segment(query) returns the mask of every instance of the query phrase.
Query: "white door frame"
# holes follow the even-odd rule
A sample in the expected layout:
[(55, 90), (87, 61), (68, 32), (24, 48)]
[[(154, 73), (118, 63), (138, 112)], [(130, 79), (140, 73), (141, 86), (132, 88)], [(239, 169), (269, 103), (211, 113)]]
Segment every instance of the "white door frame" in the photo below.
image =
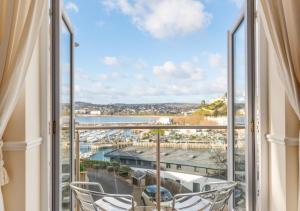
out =
[[(62, 71), (60, 67), (60, 50), (61, 42), (60, 44), (61, 27), (62, 21), (66, 25), (67, 29), (70, 34), (70, 101), (71, 105), (70, 110), (70, 114), (71, 118), (70, 122), (71, 126), (70, 137), (71, 142), (70, 153), (71, 158), (70, 159), (71, 164), (70, 175), (70, 181), (73, 181), (73, 177), (75, 176), (74, 151), (74, 110), (74, 97), (73, 95), (74, 91), (73, 86), (74, 88), (74, 35), (72, 25), (69, 19), (63, 10), (63, 2), (60, 0), (52, 0), (52, 9), (51, 7), (52, 15), (51, 23), (52, 25), (52, 46), (51, 50), (52, 78), (51, 77), (52, 83), (52, 210), (56, 211), (60, 211), (60, 205), (61, 207), (60, 198), (61, 175), (60, 168), (60, 129), (61, 131), (60, 122), (60, 91), (61, 87), (60, 82), (60, 71)], [(73, 202), (72, 197), (73, 195), (70, 191), (70, 206), (73, 210)]]
[[(256, 24), (257, 28), (256, 35), (257, 39), (256, 46), (257, 46), (256, 53), (257, 57), (256, 62), (256, 107), (255, 105), (256, 113), (256, 142), (257, 150), (256, 148), (257, 162), (257, 188), (256, 192), (257, 204), (257, 209), (262, 211), (269, 210), (269, 149), (269, 145), (266, 136), (269, 130), (268, 119), (269, 119), (268, 104), (268, 52), (267, 39), (263, 27), (261, 17), (257, 15)], [(261, 7), (258, 7), (258, 14)]]
[[(234, 133), (233, 110), (233, 92), (234, 88), (233, 63), (233, 35), (243, 21), (245, 22), (245, 38), (246, 50), (245, 54), (246, 68), (246, 79), (245, 83), (246, 95), (246, 103), (245, 114), (246, 118), (245, 123), (245, 152), (246, 196), (246, 211), (254, 211), (256, 208), (256, 197), (255, 184), (256, 180), (255, 149), (255, 133), (254, 129), (255, 113), (255, 0), (247, 0), (245, 3), (240, 16), (237, 20), (232, 29), (228, 33), (228, 140), (228, 179), (230, 180), (234, 180)], [(233, 196), (229, 203), (230, 209), (233, 209)]]

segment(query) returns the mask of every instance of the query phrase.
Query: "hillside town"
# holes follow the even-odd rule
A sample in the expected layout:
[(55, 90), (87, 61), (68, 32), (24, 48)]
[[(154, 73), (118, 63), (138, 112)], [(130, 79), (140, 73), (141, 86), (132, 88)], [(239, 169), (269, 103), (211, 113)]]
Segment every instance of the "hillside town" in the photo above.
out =
[(203, 100), (200, 104), (186, 103), (172, 103), (134, 104), (95, 104), (83, 102), (75, 102), (75, 115), (89, 115), (93, 116), (108, 115), (149, 115), (166, 116), (170, 116), (181, 115), (186, 116), (194, 114), (206, 116), (225, 116), (227, 111), (227, 100), (225, 96), (215, 99), (208, 103)]

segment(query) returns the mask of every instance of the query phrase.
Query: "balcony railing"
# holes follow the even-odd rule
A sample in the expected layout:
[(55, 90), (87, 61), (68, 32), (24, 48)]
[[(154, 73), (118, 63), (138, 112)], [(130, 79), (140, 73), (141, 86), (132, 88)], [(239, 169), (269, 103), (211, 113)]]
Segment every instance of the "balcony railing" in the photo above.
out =
[[(200, 190), (200, 186), (209, 181), (225, 180), (227, 176), (227, 126), (188, 126), (166, 125), (119, 125), (110, 125), (98, 126), (76, 125), (76, 158), (81, 158), (76, 160), (76, 174), (77, 180), (84, 180), (80, 175), (80, 170), (89, 169), (89, 178), (93, 178), (97, 182), (104, 183), (103, 186), (108, 186), (107, 184), (113, 182), (116, 190), (109, 188), (108, 192), (127, 193), (126, 188), (132, 189), (132, 194), (136, 199), (138, 206), (149, 206), (149, 203), (154, 205), (158, 211), (163, 207), (168, 210), (166, 203), (168, 197), (168, 193), (174, 194), (186, 192), (196, 192)], [(156, 195), (147, 192), (143, 186), (155, 188)], [(81, 151), (83, 144), (86, 148), (85, 152)], [(100, 152), (101, 158), (96, 158)], [(146, 201), (149, 197), (151, 201)]]

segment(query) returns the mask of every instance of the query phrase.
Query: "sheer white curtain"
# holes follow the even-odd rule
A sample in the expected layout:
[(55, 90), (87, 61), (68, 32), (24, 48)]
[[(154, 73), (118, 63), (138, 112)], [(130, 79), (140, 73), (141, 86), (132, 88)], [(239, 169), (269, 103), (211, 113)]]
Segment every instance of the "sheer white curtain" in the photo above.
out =
[(4, 185), (8, 183), (9, 179), (3, 162), (2, 147), (3, 143), (2, 139), (5, 129), (16, 104), (25, 79), (26, 74), (35, 44), (38, 38), (42, 18), (42, 14), (46, 13), (47, 4), (47, 0), (0, 0), (0, 211), (4, 211), (4, 206), (1, 188)]
[[(275, 50), (278, 62), (280, 65), (278, 72), (283, 84), (290, 103), (300, 120), (300, 0), (261, 0), (261, 7), (263, 11), (262, 17), (264, 22), (265, 28), (267, 31), (267, 35)], [(298, 210), (300, 211), (300, 184), (298, 184)], [(300, 161), (299, 163), (299, 172), (300, 170)], [(300, 157), (300, 150), (299, 152), (299, 159)]]
[(300, 0), (261, 0), (261, 4), (263, 12), (263, 17), (265, 28), (268, 31), (267, 35), (274, 47), (278, 62), (281, 68), (278, 72), (284, 86), (291, 105), (298, 116), (300, 120), (300, 53)]

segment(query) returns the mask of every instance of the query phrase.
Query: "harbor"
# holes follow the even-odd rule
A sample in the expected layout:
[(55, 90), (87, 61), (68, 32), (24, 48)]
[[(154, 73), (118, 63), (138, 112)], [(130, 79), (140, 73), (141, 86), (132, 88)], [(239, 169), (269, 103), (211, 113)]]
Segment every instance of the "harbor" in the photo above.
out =
[[(162, 125), (158, 123), (148, 122), (137, 122), (133, 123), (99, 122), (89, 123), (85, 122), (76, 125), (77, 133), (77, 137), (79, 138), (81, 163), (86, 171), (84, 175), (85, 180), (100, 182), (102, 184), (106, 184), (108, 175), (113, 183), (106, 186), (105, 188), (113, 193), (118, 193), (122, 191), (133, 195), (137, 201), (141, 204), (140, 200), (141, 188), (146, 184), (156, 184), (158, 167), (160, 170), (160, 174), (161, 184), (174, 194), (184, 192), (190, 192), (199, 191), (201, 186), (207, 182), (214, 182), (226, 180), (227, 176), (227, 127), (222, 125), (198, 126), (184, 126), (170, 124)], [(236, 133), (237, 140), (236, 146), (243, 149), (244, 145), (243, 139), (244, 133), (244, 128), (237, 128)], [(235, 155), (237, 159), (236, 166), (243, 170), (243, 152), (237, 150)], [(140, 174), (145, 175), (143, 181), (135, 182), (135, 174)], [(236, 176), (242, 179), (244, 176), (243, 172), (236, 171)], [(119, 190), (118, 186), (123, 186), (125, 190)], [(140, 188), (139, 184), (143, 184)]]

